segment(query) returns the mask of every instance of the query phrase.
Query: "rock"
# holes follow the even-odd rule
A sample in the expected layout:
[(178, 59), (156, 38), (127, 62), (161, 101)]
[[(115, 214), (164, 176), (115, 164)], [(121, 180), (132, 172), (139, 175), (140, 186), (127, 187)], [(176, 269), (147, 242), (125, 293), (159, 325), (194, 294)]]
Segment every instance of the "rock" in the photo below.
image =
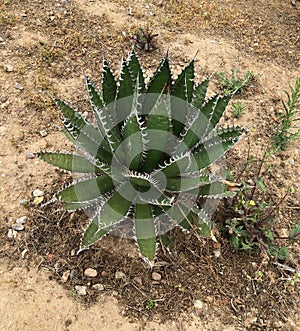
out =
[(96, 290), (97, 291), (103, 291), (105, 289), (103, 285), (103, 284), (98, 283), (93, 285), (92, 284), (92, 289)]
[(12, 229), (16, 231), (20, 231), (24, 230), (24, 226), (21, 224), (16, 224), (16, 223), (12, 225)]
[(61, 279), (65, 284), (69, 278), (71, 270), (70, 272), (70, 270), (66, 270), (63, 274), (61, 278)]
[(84, 271), (84, 275), (87, 277), (91, 277), (92, 278), (96, 277), (98, 273), (97, 270), (96, 270), (92, 268), (88, 268)]
[(17, 224), (25, 224), (27, 221), (28, 217), (27, 216), (23, 216), (19, 218), (14, 222)]
[(289, 161), (288, 159), (288, 162), (292, 167), (295, 163), (294, 159), (290, 159)]
[(48, 134), (46, 130), (42, 130), (39, 132), (42, 137), (46, 137)]
[(40, 197), (44, 195), (44, 192), (39, 189), (35, 189), (37, 190), (34, 190), (32, 194), (33, 194), (34, 197)]
[(12, 65), (8, 64), (7, 63), (4, 67), (4, 70), (7, 72), (13, 72), (14, 71), (14, 67)]
[(152, 279), (156, 281), (160, 281), (162, 277), (160, 276), (162, 275), (156, 272), (153, 272), (152, 275)]
[(33, 202), (34, 205), (37, 205), (43, 202), (44, 198), (43, 196), (39, 196), (41, 197), (36, 197)]
[(24, 89), (23, 85), (22, 85), (19, 83), (15, 83), (14, 87), (19, 90), (23, 90)]
[(27, 248), (26, 250), (25, 248), (21, 253), (22, 258), (25, 259), (25, 257), (28, 252)]
[(197, 309), (202, 309), (204, 305), (202, 301), (200, 300), (195, 300), (194, 303), (194, 307)]
[(134, 283), (140, 287), (142, 287), (143, 283), (142, 282), (142, 278), (140, 277), (134, 277), (133, 280)]
[(26, 158), (29, 159), (34, 159), (36, 157), (34, 153), (26, 153)]
[(219, 258), (221, 256), (221, 252), (220, 249), (216, 249), (218, 250), (214, 250), (214, 254), (216, 258)]
[(76, 291), (79, 296), (83, 296), (87, 294), (86, 287), (86, 286), (79, 285), (75, 285), (75, 289)]
[(117, 271), (115, 274), (115, 278), (118, 279), (124, 279), (125, 281), (126, 277), (126, 276), (123, 272)]
[(17, 234), (17, 231), (13, 230), (14, 229), (9, 229), (8, 232), (7, 237), (11, 239), (16, 238)]

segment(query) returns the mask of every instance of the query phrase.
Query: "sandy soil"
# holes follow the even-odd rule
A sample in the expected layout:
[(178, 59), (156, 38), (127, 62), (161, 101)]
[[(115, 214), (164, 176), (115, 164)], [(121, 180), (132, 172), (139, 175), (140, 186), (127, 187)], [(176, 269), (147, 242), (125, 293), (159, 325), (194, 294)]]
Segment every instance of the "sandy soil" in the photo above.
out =
[[(270, 137), (270, 128), (275, 119), (274, 107), (271, 100), (276, 96), (283, 97), (288, 85), (293, 85), (299, 73), (300, 2), (293, 6), (289, 2), (276, 0), (269, 4), (257, 0), (252, 7), (248, 1), (216, 1), (214, 5), (200, 1), (198, 5), (191, 1), (148, 2), (67, 0), (55, 1), (5, 1), (0, 6), (0, 106), (1, 110), (0, 129), (0, 202), (1, 215), (0, 308), (1, 313), (0, 330), (199, 330), (263, 330), (251, 322), (255, 314), (249, 311), (248, 319), (241, 323), (224, 325), (224, 314), (220, 308), (218, 317), (194, 310), (181, 314), (175, 319), (162, 323), (154, 314), (153, 321), (124, 317), (124, 309), (111, 294), (102, 294), (97, 303), (88, 307), (52, 279), (51, 273), (23, 259), (9, 258), (10, 246), (7, 240), (7, 230), (17, 217), (31, 214), (19, 203), (20, 199), (33, 200), (32, 191), (37, 188), (45, 191), (47, 199), (53, 194), (53, 186), (61, 177), (56, 170), (37, 159), (32, 159), (30, 153), (46, 149), (63, 150), (69, 147), (62, 134), (57, 112), (46, 93), (57, 95), (79, 107), (86, 109), (86, 98), (84, 88), (83, 69), (96, 79), (100, 78), (103, 51), (117, 70), (122, 47), (127, 52), (131, 46), (130, 34), (139, 26), (150, 25), (154, 32), (159, 34), (157, 41), (158, 49), (149, 54), (140, 53), (141, 61), (151, 71), (169, 48), (174, 70), (177, 74), (186, 62), (198, 52), (196, 64), (197, 80), (217, 71), (229, 72), (234, 67), (239, 69), (241, 73), (252, 70), (257, 77), (258, 91), (249, 94), (242, 100), (247, 106), (247, 113), (235, 122), (250, 127), (254, 153), (258, 156)], [(273, 181), (271, 185), (276, 197), (283, 194), (287, 186), (291, 185), (298, 191), (291, 201), (292, 206), (298, 206), (291, 215), (299, 220), (299, 191), (300, 143), (296, 141), (274, 161)], [(270, 330), (300, 330), (300, 308), (292, 307), (282, 322), (269, 326)], [(235, 149), (235, 154), (242, 159), (245, 155), (246, 140)], [(184, 10), (189, 5), (200, 17)], [(234, 122), (229, 113), (228, 120)]]

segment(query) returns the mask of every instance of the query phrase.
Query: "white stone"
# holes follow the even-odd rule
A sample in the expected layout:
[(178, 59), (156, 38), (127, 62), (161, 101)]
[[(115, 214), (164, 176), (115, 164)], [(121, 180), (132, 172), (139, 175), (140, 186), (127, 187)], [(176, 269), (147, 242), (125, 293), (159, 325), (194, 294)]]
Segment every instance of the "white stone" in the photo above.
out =
[(86, 286), (79, 285), (75, 285), (75, 289), (77, 293), (79, 296), (83, 296), (87, 294), (86, 290)]

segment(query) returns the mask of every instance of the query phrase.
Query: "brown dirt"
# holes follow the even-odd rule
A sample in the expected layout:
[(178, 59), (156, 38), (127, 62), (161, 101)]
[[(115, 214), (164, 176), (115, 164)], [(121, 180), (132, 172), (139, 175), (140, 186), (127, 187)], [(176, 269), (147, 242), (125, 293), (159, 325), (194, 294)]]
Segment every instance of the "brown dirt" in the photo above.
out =
[[(103, 52), (117, 70), (122, 50), (128, 53), (132, 44), (131, 34), (139, 27), (150, 26), (153, 33), (158, 33), (156, 51), (139, 53), (142, 64), (148, 72), (154, 69), (168, 49), (176, 74), (199, 51), (196, 63), (197, 81), (216, 71), (229, 71), (234, 67), (243, 73), (251, 69), (256, 76), (256, 84), (239, 98), (247, 107), (246, 113), (238, 120), (233, 120), (229, 111), (225, 120), (251, 128), (249, 135), (230, 153), (228, 164), (234, 175), (239, 176), (247, 157), (248, 141), (254, 158), (259, 159), (267, 145), (276, 122), (277, 98), (282, 98), (289, 85), (293, 85), (299, 72), (300, 52), (300, 1), (293, 7), (289, 1), (255, 1), (217, 0), (213, 2), (186, 0), (129, 2), (125, 0), (107, 1), (68, 0), (46, 1), (3, 1), (0, 5), (0, 106), (2, 116), (0, 120), (0, 207), (2, 212), (0, 242), (0, 284), (1, 330), (110, 330), (300, 330), (299, 285), (290, 286), (288, 273), (262, 257), (233, 252), (225, 238), (217, 237), (221, 248), (221, 256), (217, 259), (213, 242), (205, 239), (198, 241), (194, 236), (177, 233), (174, 252), (170, 255), (161, 252), (158, 258), (162, 265), (154, 268), (163, 276), (160, 282), (153, 282), (150, 271), (140, 260), (133, 244), (120, 238), (108, 237), (90, 250), (74, 256), (85, 220), (84, 215), (66, 213), (56, 204), (38, 208), (32, 205), (32, 191), (37, 188), (46, 191), (45, 199), (49, 200), (57, 187), (61, 187), (69, 177), (27, 154), (41, 150), (68, 150), (69, 146), (61, 133), (57, 112), (48, 95), (57, 95), (83, 111), (89, 111), (82, 71), (87, 71), (94, 80), (100, 82)], [(294, 141), (289, 148), (272, 159), (272, 167), (265, 171), (268, 187), (275, 202), (285, 193), (287, 186), (291, 186), (298, 191), (281, 204), (278, 231), (284, 234), (300, 218), (299, 205), (299, 141)], [(14, 240), (8, 240), (7, 232), (14, 220), (23, 215), (30, 216), (25, 231)], [(300, 269), (299, 244), (291, 248), (291, 257), (284, 263), (295, 269)], [(88, 294), (82, 298), (74, 298), (74, 285), (87, 285)], [(86, 267), (95, 267), (100, 275), (90, 281), (82, 273)], [(75, 272), (73, 279), (63, 283), (61, 278), (66, 269)], [(101, 283), (105, 289), (99, 293), (92, 289), (93, 283)], [(19, 199), (28, 199), (30, 207), (26, 209), (19, 204)], [(123, 272), (126, 277), (120, 280), (114, 279), (117, 271)], [(255, 278), (258, 268), (263, 272), (262, 282)], [(150, 299), (156, 303), (154, 309), (145, 309)], [(13, 71), (5, 72), (6, 65), (13, 65)], [(193, 307), (197, 299), (201, 308)], [(46, 130), (47, 136), (41, 135), (42, 130)], [(210, 93), (218, 87), (213, 84)]]

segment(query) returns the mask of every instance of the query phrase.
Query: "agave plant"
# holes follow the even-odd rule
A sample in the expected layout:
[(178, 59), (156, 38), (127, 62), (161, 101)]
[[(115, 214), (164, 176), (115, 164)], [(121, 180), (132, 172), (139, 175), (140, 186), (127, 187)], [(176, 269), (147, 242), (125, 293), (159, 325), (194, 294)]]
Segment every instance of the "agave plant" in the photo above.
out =
[(218, 124), (232, 95), (216, 95), (206, 100), (209, 78), (196, 86), (194, 79), (194, 58), (181, 72), (175, 80), (172, 76), (168, 56), (164, 57), (147, 85), (136, 54), (133, 49), (128, 60), (122, 59), (121, 72), (118, 78), (114, 76), (108, 63), (104, 58), (103, 65), (102, 88), (100, 92), (89, 77), (85, 76), (87, 89), (93, 112), (94, 122), (90, 122), (64, 101), (57, 99), (55, 101), (61, 112), (66, 135), (79, 151), (77, 154), (52, 152), (42, 152), (38, 154), (41, 159), (62, 169), (76, 173), (86, 174), (57, 193), (56, 196), (68, 210), (85, 209), (93, 211), (90, 223), (83, 235), (79, 252), (87, 248), (114, 230), (130, 225), (132, 236), (136, 241), (141, 255), (148, 263), (153, 264), (156, 255), (157, 240), (176, 225), (187, 231), (194, 227), (210, 230), (210, 204), (206, 204), (207, 199), (217, 200), (232, 194), (222, 177), (211, 169), (238, 140), (245, 129), (237, 127), (219, 127)]

